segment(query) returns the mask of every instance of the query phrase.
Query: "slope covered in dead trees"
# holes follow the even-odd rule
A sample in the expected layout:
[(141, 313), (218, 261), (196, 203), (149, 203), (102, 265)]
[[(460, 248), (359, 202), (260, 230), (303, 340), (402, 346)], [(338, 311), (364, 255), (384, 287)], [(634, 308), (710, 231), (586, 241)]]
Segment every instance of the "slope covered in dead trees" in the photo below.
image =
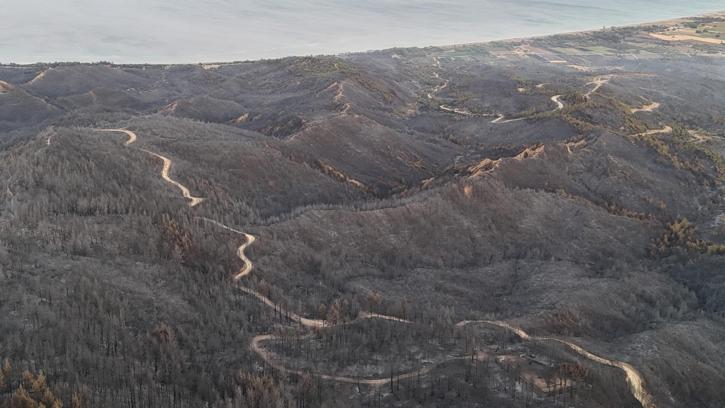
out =
[(717, 44), (661, 41), (649, 36), (667, 28), (655, 25), (483, 44), (200, 66), (135, 66), (67, 64), (0, 67), (0, 332), (0, 356), (9, 360), (0, 377), (0, 405), (156, 407), (381, 406), (708, 407), (724, 401), (723, 290), (723, 137), (722, 48)]

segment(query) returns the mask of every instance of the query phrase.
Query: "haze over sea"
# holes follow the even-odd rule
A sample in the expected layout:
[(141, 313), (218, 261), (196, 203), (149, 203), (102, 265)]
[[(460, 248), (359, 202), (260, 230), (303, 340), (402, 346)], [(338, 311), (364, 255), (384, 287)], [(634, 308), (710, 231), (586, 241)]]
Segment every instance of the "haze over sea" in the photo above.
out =
[(606, 26), (631, 24), (699, 14), (725, 9), (725, 0), (432, 0), (407, 1), (401, 0), (131, 0), (3, 0), (0, 30), (0, 62), (30, 63), (41, 61), (112, 61), (118, 63), (187, 63), (272, 58), (295, 55), (330, 54), (397, 47), (457, 44), (600, 28)]

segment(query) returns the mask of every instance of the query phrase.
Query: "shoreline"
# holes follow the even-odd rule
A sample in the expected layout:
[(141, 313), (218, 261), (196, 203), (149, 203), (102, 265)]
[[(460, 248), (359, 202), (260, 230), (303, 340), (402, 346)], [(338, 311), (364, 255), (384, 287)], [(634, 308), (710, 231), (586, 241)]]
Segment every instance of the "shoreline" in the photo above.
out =
[[(26, 63), (0, 62), (0, 68), (21, 68), (43, 66), (103, 65), (131, 67), (155, 67), (178, 66), (200, 66), (206, 69), (212, 69), (227, 65), (234, 65), (261, 62), (279, 61), (291, 58), (305, 58), (334, 57), (409, 49), (428, 49), (435, 48), (444, 50), (498, 43), (504, 44), (529, 40), (541, 39), (549, 37), (588, 34), (601, 31), (601, 28), (580, 30), (566, 31), (549, 34), (544, 34), (479, 41), (437, 45), (413, 46), (398, 46), (385, 48), (324, 54), (290, 55), (277, 58), (263, 58), (243, 60), (186, 62), (174, 63), (146, 63), (142, 62), (118, 63), (103, 60), (87, 62), (69, 61), (57, 61), (53, 62), (41, 61)], [(619, 25), (614, 25), (606, 27), (611, 29), (634, 28), (640, 28), (659, 25), (672, 26), (696, 18), (725, 18), (725, 9), (710, 11), (690, 16), (678, 17), (660, 20)]]
[[(605, 27), (610, 29), (637, 28), (641, 28), (653, 26), (673, 26), (687, 21), (692, 19), (701, 18), (721, 18), (725, 19), (725, 10), (717, 10), (691, 16), (677, 17), (668, 19), (620, 25)], [(441, 46), (419, 47), (420, 48), (441, 48), (445, 49), (459, 47), (497, 43), (501, 43), (518, 42), (527, 40), (540, 39), (556, 36), (562, 36), (588, 34), (601, 31), (601, 28), (593, 29), (569, 31), (551, 34), (547, 34), (519, 37), (515, 37), (497, 40), (486, 41), (446, 45)]]

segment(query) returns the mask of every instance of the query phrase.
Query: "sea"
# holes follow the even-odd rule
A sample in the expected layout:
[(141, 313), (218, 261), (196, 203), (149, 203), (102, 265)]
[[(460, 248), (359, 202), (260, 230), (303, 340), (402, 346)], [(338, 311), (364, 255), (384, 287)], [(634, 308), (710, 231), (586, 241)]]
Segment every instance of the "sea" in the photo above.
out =
[(400, 47), (419, 47), (467, 43), (577, 31), (647, 22), (725, 10), (725, 0), (390, 0), (16, 0), (0, 0), (0, 63), (69, 62), (111, 61), (117, 63), (188, 63), (237, 61), (307, 55), (334, 54)]

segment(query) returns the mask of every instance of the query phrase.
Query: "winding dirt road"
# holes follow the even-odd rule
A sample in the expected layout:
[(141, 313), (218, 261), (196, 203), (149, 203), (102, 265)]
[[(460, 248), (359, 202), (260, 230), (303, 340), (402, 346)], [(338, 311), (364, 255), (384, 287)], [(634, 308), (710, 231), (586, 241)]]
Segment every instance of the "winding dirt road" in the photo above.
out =
[[(329, 380), (343, 383), (376, 386), (382, 386), (390, 383), (393, 379), (397, 381), (407, 379), (426, 374), (433, 370), (436, 366), (444, 362), (452, 360), (452, 358), (420, 369), (396, 375), (392, 377), (388, 376), (384, 378), (370, 379), (343, 376), (339, 376), (315, 373), (314, 376), (324, 380)], [(313, 375), (313, 373), (302, 370), (290, 369), (276, 361), (273, 354), (265, 349), (260, 343), (273, 340), (277, 337), (270, 334), (255, 336), (252, 341), (250, 349), (262, 358), (269, 365), (280, 372), (302, 376), (306, 376)], [(461, 359), (465, 357), (457, 357), (454, 359)]]
[[(259, 292), (239, 284), (238, 289), (243, 292), (252, 296), (268, 307), (276, 311), (280, 312), (290, 320), (308, 328), (318, 329), (326, 326), (326, 321), (318, 319), (309, 319), (288, 310), (274, 302), (266, 296)], [(245, 254), (245, 250), (256, 241), (256, 237), (247, 233), (228, 226), (217, 221), (203, 217), (199, 218), (218, 227), (238, 234), (244, 236), (245, 242), (237, 248), (237, 255), (243, 263), (243, 267), (240, 270), (233, 278), (233, 282), (238, 282), (242, 278), (249, 275), (253, 268), (253, 264)]]
[[(310, 319), (288, 310), (282, 306), (274, 302), (266, 296), (259, 292), (250, 288), (239, 285), (239, 290), (256, 298), (263, 304), (276, 311), (280, 312), (290, 320), (307, 328), (318, 329), (325, 327), (330, 327), (341, 324), (319, 319)], [(243, 266), (239, 272), (234, 276), (233, 280), (237, 282), (242, 278), (249, 275), (253, 268), (253, 264), (245, 254), (245, 250), (256, 241), (256, 237), (247, 233), (228, 226), (214, 220), (203, 217), (199, 218), (203, 220), (223, 229), (236, 233), (245, 237), (245, 242), (237, 248), (237, 256), (243, 262)], [(370, 319), (381, 319), (403, 323), (412, 323), (412, 322), (398, 317), (366, 312), (361, 312), (357, 320)]]
[[(454, 325), (461, 328), (471, 324), (481, 323), (495, 326), (509, 330), (525, 341), (551, 341), (563, 344), (582, 356), (597, 363), (618, 368), (624, 371), (628, 383), (633, 396), (639, 401), (643, 408), (656, 408), (649, 393), (645, 390), (643, 378), (640, 373), (629, 363), (608, 359), (597, 355), (572, 342), (554, 337), (531, 336), (522, 329), (503, 321), (477, 320), (473, 321), (465, 320)], [(292, 312), (287, 311), (257, 291), (239, 285), (240, 290), (253, 296), (269, 307), (282, 312), (291, 320), (300, 324), (305, 327), (317, 329), (338, 325), (319, 319), (309, 319)], [(272, 367), (282, 372), (299, 375), (308, 375), (312, 373), (301, 370), (290, 369), (275, 360), (274, 355), (262, 347), (261, 342), (275, 340), (276, 336), (272, 334), (266, 334), (253, 337), (250, 349)], [(245, 249), (255, 241), (254, 236), (227, 226), (216, 221), (204, 218), (205, 220), (225, 229), (245, 236), (247, 241), (238, 248), (237, 255), (245, 264), (241, 272), (234, 277), (235, 281), (251, 272), (252, 264), (244, 253)], [(321, 374), (314, 375), (325, 380), (330, 380), (339, 382), (377, 386), (388, 384), (392, 378), (369, 379)], [(377, 318), (407, 324), (415, 324), (411, 320), (375, 313), (363, 312), (358, 316), (358, 320)], [(425, 374), (431, 371), (437, 364), (395, 376), (393, 377), (398, 380)], [(464, 357), (453, 357), (443, 361), (451, 361)]]
[[(427, 98), (429, 99), (433, 99), (435, 95), (444, 89), (448, 86), (449, 82), (448, 80), (444, 80), (442, 83), (433, 88), (431, 92), (427, 93)], [(439, 77), (437, 73), (436, 72), (435, 74), (438, 79)]]
[[(466, 116), (493, 116), (489, 114), (475, 114), (465, 109), (456, 108), (445, 105), (440, 105), (439, 108), (444, 111), (461, 115)], [(527, 116), (509, 119), (505, 119), (505, 115), (499, 114), (489, 123), (496, 124), (503, 124), (515, 122), (524, 120), (529, 118)], [(561, 95), (557, 95), (550, 97), (551, 101), (557, 104), (557, 107), (550, 112), (555, 112), (560, 110), (564, 108), (564, 104), (560, 101)]]
[(239, 286), (239, 289), (243, 292), (251, 295), (267, 306), (275, 310), (280, 312), (290, 320), (307, 328), (318, 329), (325, 327), (328, 323), (324, 320), (318, 319), (311, 319), (303, 317), (286, 309), (270, 300), (269, 298), (254, 290), (243, 286)]
[[(627, 363), (602, 357), (588, 351), (576, 344), (560, 338), (531, 336), (522, 329), (501, 321), (478, 320), (474, 321), (465, 320), (454, 324), (458, 328), (477, 323), (487, 324), (510, 330), (525, 341), (553, 341), (565, 345), (582, 356), (597, 363), (619, 368), (624, 371), (634, 397), (642, 404), (643, 408), (656, 408), (644, 386), (642, 376), (634, 367)], [(357, 319), (347, 322), (329, 322), (325, 320), (305, 318), (278, 305), (262, 294), (252, 289), (238, 285), (239, 290), (254, 297), (267, 306), (282, 313), (291, 320), (307, 328), (318, 329), (353, 323), (358, 320), (371, 319), (381, 319), (406, 324), (414, 324), (414, 322), (397, 317), (367, 312), (361, 312)], [(252, 235), (208, 218), (199, 217), (203, 220), (223, 229), (244, 236), (245, 240), (237, 249), (237, 255), (243, 263), (242, 269), (232, 278), (235, 283), (250, 274), (254, 265), (245, 254), (245, 250), (257, 239)], [(255, 335), (249, 348), (273, 368), (282, 372), (297, 375), (309, 375), (313, 373), (288, 368), (274, 359), (274, 355), (263, 347), (260, 343), (273, 340), (277, 337), (273, 334)], [(164, 164), (161, 174), (162, 178), (180, 189), (183, 196), (191, 201), (189, 205), (193, 208), (204, 199), (192, 196), (186, 187), (170, 178), (168, 174), (171, 166), (171, 160), (161, 155), (144, 149), (139, 149), (162, 160)], [(367, 379), (314, 373), (317, 378), (345, 383), (379, 386), (390, 383), (391, 378)], [(420, 369), (394, 376), (392, 378), (397, 380), (410, 378), (428, 373), (440, 363), (465, 358), (463, 357), (451, 357), (442, 361)], [(102, 132), (117, 132), (124, 133), (129, 137), (125, 144), (127, 146), (138, 140), (135, 133), (125, 129), (93, 129)], [(556, 110), (564, 107), (559, 100), (560, 94), (551, 98), (558, 106)], [(667, 127), (662, 130), (649, 132), (658, 133), (672, 128)]]
[(227, 230), (245, 236), (245, 242), (237, 248), (237, 255), (243, 262), (243, 266), (233, 279), (235, 282), (251, 273), (253, 268), (253, 264), (245, 254), (245, 249), (256, 241), (256, 237), (252, 235), (227, 226), (217, 221), (202, 216), (201, 219)]
[[(427, 97), (429, 100), (434, 98), (435, 95), (447, 87), (450, 81), (446, 79), (440, 84), (433, 88), (431, 92), (427, 93)], [(434, 64), (438, 69), (442, 69), (440, 61), (438, 57), (433, 57)], [(433, 74), (435, 78), (440, 80), (441, 78), (438, 72), (434, 72)]]
[[(489, 123), (496, 124), (502, 124), (514, 122), (524, 120), (529, 117), (522, 117), (504, 120), (506, 116), (502, 114), (498, 114), (498, 116)], [(549, 99), (553, 102), (558, 106), (550, 112), (555, 112), (560, 110), (564, 108), (564, 104), (562, 103), (560, 99), (563, 95), (554, 95)]]
[(638, 108), (633, 108), (631, 109), (631, 113), (644, 112), (651, 112), (659, 108), (660, 107), (660, 103), (656, 102), (653, 102), (646, 104)]
[[(163, 164), (161, 175), (164, 180), (181, 190), (183, 197), (190, 200), (190, 207), (194, 207), (203, 201), (203, 198), (192, 196), (189, 189), (182, 184), (170, 178), (169, 173), (172, 163), (172, 161), (166, 157), (154, 152), (141, 148), (139, 150), (154, 156), (162, 160)], [(136, 133), (125, 129), (104, 129), (94, 128), (93, 130), (98, 132), (121, 133), (127, 134), (128, 138), (124, 145), (129, 146), (137, 141), (137, 137)], [(51, 144), (49, 140), (47, 144)]]
[(557, 109), (556, 107), (555, 111), (560, 110), (564, 108), (564, 104), (560, 101), (560, 99), (562, 95), (556, 95), (551, 97), (551, 101), (557, 104)]
[(127, 141), (123, 144), (126, 146), (133, 144), (137, 140), (137, 136), (134, 132), (124, 129), (103, 129), (95, 128), (94, 131), (101, 132), (108, 132), (123, 133), (127, 135), (128, 137)]
[(150, 151), (145, 149), (139, 149), (162, 160), (163, 164), (161, 173), (161, 177), (167, 182), (177, 187), (181, 191), (184, 198), (190, 200), (190, 207), (194, 207), (202, 202), (205, 198), (196, 197), (191, 195), (190, 191), (187, 187), (180, 183), (170, 178), (169, 173), (172, 163), (172, 161), (166, 157), (156, 153)]
[[(441, 103), (438, 108), (443, 111), (464, 116), (497, 116), (489, 123), (498, 124), (505, 124), (520, 121), (526, 119), (526, 117), (522, 117), (510, 119), (505, 119), (505, 115), (501, 114), (494, 115), (488, 114), (475, 114), (464, 108), (458, 108), (449, 106)], [(426, 96), (430, 100), (434, 99), (435, 95), (448, 86), (451, 81), (445, 78), (442, 83), (433, 88)], [(558, 106), (553, 110), (554, 112), (564, 108), (564, 104), (560, 101), (561, 95), (554, 95), (549, 99)], [(440, 61), (436, 56), (432, 58), (437, 69), (442, 69)], [(442, 79), (437, 71), (433, 73), (436, 79)], [(541, 88), (546, 84), (538, 84), (537, 88)], [(519, 88), (520, 93), (522, 88)]]
[(625, 374), (631, 393), (639, 402), (643, 408), (656, 408), (651, 396), (645, 389), (642, 375), (631, 364), (621, 361), (608, 359), (595, 354), (572, 342), (558, 338), (541, 336), (532, 336), (520, 328), (512, 325), (506, 322), (486, 320), (465, 320), (454, 325), (457, 327), (464, 327), (471, 324), (484, 324), (491, 325), (506, 329), (514, 333), (520, 338), (525, 341), (551, 341), (563, 344), (578, 354), (590, 360), (600, 364), (621, 369)]
[[(335, 323), (320, 319), (309, 319), (292, 312), (277, 304), (259, 292), (239, 284), (239, 290), (254, 297), (268, 307), (280, 313), (290, 320), (306, 328), (313, 329), (321, 329), (325, 327), (331, 327), (350, 324), (358, 320), (379, 319), (412, 325), (412, 321), (392, 316), (367, 312), (361, 312), (356, 320), (351, 321)], [(260, 343), (273, 340), (278, 337), (271, 334), (257, 335), (252, 340), (250, 349), (273, 368), (281, 372), (298, 375), (314, 375), (319, 378), (338, 382), (379, 386), (387, 384), (391, 381), (390, 377), (375, 379), (369, 379), (313, 373), (302, 370), (289, 369), (274, 358), (274, 354), (265, 349)], [(203, 220), (221, 228), (245, 236), (245, 242), (237, 248), (237, 256), (243, 261), (244, 265), (238, 274), (234, 275), (234, 281), (237, 282), (252, 271), (253, 265), (245, 253), (246, 248), (257, 239), (252, 235), (207, 218), (199, 217)], [(405, 379), (424, 374), (432, 370), (436, 364), (421, 369), (393, 376), (395, 380)]]
[[(503, 124), (515, 122), (527, 119), (527, 117), (522, 117), (510, 119), (505, 119), (505, 115), (501, 114), (496, 115), (486, 114), (475, 114), (464, 108), (458, 108), (449, 106), (441, 103), (438, 108), (443, 111), (464, 116), (489, 116), (497, 116), (489, 123), (496, 124)], [(448, 86), (450, 82), (448, 79), (444, 79), (442, 83), (433, 88), (426, 96), (430, 100), (434, 99), (435, 95)], [(555, 95), (550, 98), (557, 106), (553, 111), (555, 112), (564, 108), (564, 104), (560, 101), (561, 95)], [(440, 61), (437, 57), (433, 58), (435, 66), (439, 69), (442, 69)], [(442, 79), (437, 71), (432, 74), (438, 79)], [(536, 87), (541, 88), (545, 84), (541, 84)]]
[[(605, 358), (590, 352), (573, 342), (553, 337), (532, 336), (522, 329), (502, 321), (478, 320), (464, 320), (454, 325), (461, 328), (471, 324), (488, 324), (511, 331), (524, 341), (552, 341), (566, 346), (583, 357), (596, 363), (621, 369), (624, 373), (632, 394), (644, 408), (656, 408), (651, 396), (645, 389), (643, 377), (630, 363)], [(261, 343), (276, 339), (275, 335), (267, 334), (254, 337), (250, 348), (272, 367), (282, 372), (300, 375), (309, 375), (310, 373), (300, 370), (289, 369), (275, 360), (273, 354), (263, 348)], [(390, 378), (380, 379), (361, 379), (349, 377), (317, 374), (318, 378), (347, 383), (364, 384), (380, 386), (391, 382)], [(306, 319), (294, 313), (285, 312), (289, 319), (309, 328), (319, 328), (332, 325), (323, 320)], [(583, 95), (587, 99), (612, 79), (615, 75), (604, 75), (596, 77), (585, 85), (595, 85)], [(251, 263), (244, 254), (244, 249), (255, 240), (252, 236), (238, 251), (238, 256), (246, 265), (237, 277), (245, 276), (251, 269)], [(263, 303), (276, 310), (284, 310), (268, 298), (251, 289), (240, 287), (241, 290), (254, 296)], [(407, 320), (390, 316), (364, 312), (357, 319), (378, 318), (403, 323), (414, 323)], [(441, 104), (438, 109), (465, 116), (478, 116), (467, 110)], [(437, 93), (448, 86), (450, 80), (445, 80), (427, 93), (427, 99), (432, 100)], [(408, 378), (431, 371), (435, 365), (397, 376), (398, 379)], [(523, 117), (506, 120), (502, 113), (490, 122), (496, 124), (509, 123), (527, 119)], [(632, 113), (644, 111), (650, 112), (659, 107), (659, 103), (653, 102), (640, 108), (632, 109)], [(673, 132), (671, 127), (666, 126), (662, 129), (650, 130), (638, 135), (639, 136)], [(561, 100), (562, 95), (554, 95), (549, 99), (557, 105), (554, 111), (562, 110), (564, 106)], [(440, 60), (434, 57), (434, 62), (437, 68), (441, 68)], [(566, 61), (548, 61), (552, 63), (566, 63)], [(433, 72), (436, 78), (441, 79), (438, 72)], [(539, 84), (536, 88), (542, 88), (545, 84)], [(241, 234), (247, 234), (231, 229)], [(225, 228), (230, 228), (217, 224)]]

